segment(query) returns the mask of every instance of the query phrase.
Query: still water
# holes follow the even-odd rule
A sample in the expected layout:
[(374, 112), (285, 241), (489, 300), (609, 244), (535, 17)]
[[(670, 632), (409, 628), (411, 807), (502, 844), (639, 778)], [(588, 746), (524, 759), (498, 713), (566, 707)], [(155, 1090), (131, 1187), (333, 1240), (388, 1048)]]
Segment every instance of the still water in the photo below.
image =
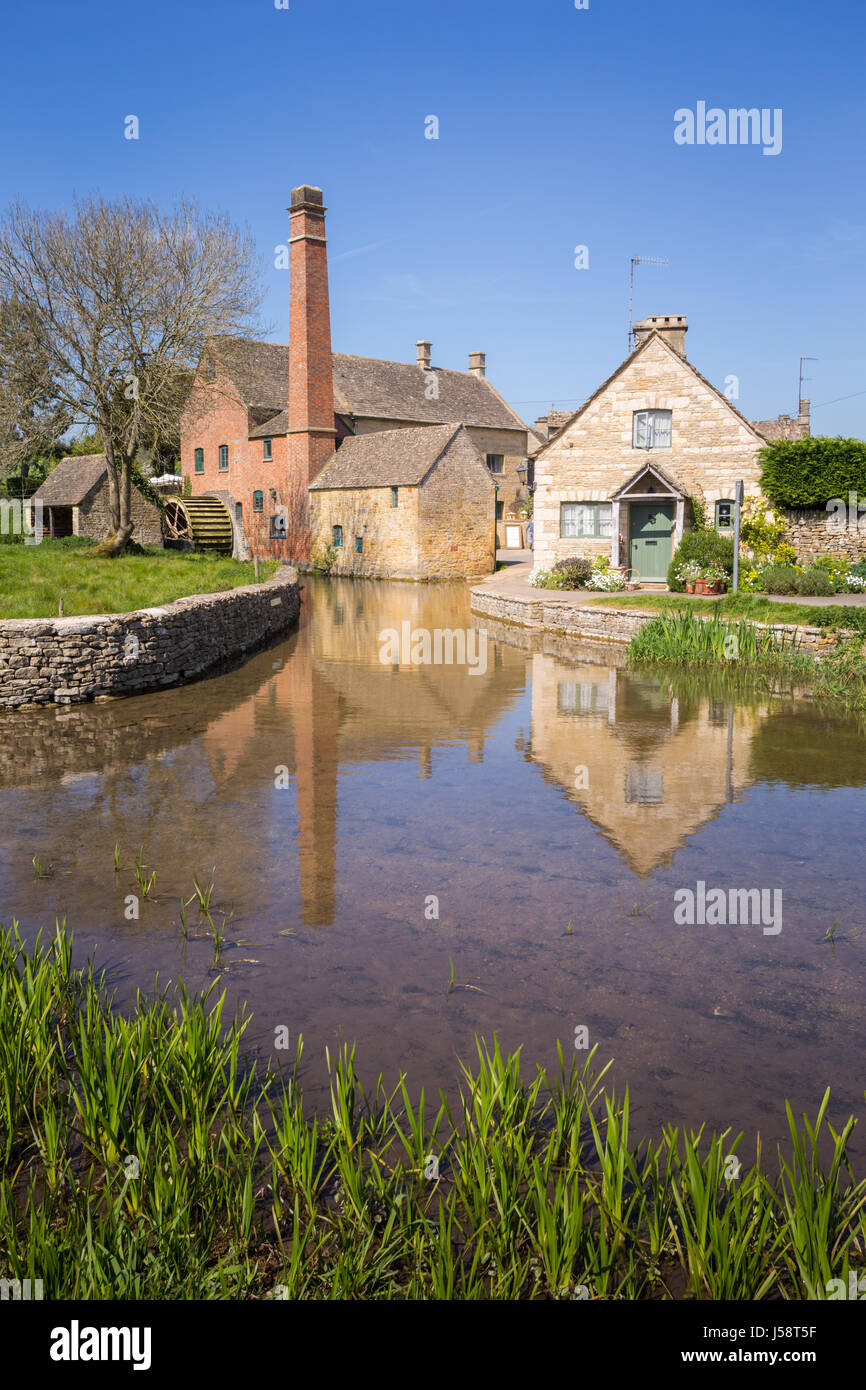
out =
[[(662, 1123), (728, 1126), (771, 1144), (784, 1133), (784, 1098), (813, 1114), (827, 1085), (832, 1085), (831, 1120), (864, 1111), (863, 1008), (866, 986), (862, 841), (866, 800), (866, 741), (855, 723), (790, 698), (723, 694), (707, 686), (635, 676), (606, 648), (564, 654), (553, 641), (472, 619), (465, 587), (309, 581), (298, 632), (231, 673), (184, 689), (94, 706), (0, 715), (0, 922), (17, 917), (28, 938), (64, 914), (76, 933), (76, 953), (110, 969), (121, 1002), (159, 978), (201, 988), (215, 979), (211, 939), (179, 933), (179, 900), (214, 876), (212, 914), (229, 918), (221, 984), (232, 1008), (244, 1002), (254, 1014), (246, 1040), (264, 1058), (287, 1059), (273, 1047), (277, 1027), (305, 1037), (304, 1087), (312, 1104), (325, 1104), (324, 1047), (355, 1040), (361, 1075), (453, 1092), (458, 1056), (470, 1058), (476, 1034), (522, 1049), (528, 1070), (555, 1063), (557, 1039), (574, 1056), (575, 1029), (584, 1026), (619, 1086), (630, 1083), (635, 1130), (654, 1133)], [(698, 885), (781, 891), (782, 929), (771, 935), (760, 925), (680, 925), (675, 919), (675, 893)], [(487, 627), (486, 668), (382, 663), (380, 634), (405, 622), (426, 630)], [(125, 919), (126, 896), (138, 892), (132, 865), (139, 847), (156, 884), (137, 921)], [(53, 864), (53, 876), (34, 879), (33, 855)], [(114, 843), (121, 846), (121, 873), (114, 875)]]

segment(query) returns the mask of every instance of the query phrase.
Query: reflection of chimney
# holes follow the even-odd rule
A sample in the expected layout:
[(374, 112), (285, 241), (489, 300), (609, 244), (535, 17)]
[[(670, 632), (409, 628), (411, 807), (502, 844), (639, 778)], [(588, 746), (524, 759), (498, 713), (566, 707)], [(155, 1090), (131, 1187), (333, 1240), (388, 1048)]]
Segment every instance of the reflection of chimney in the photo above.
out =
[(322, 190), (308, 186), (300, 186), (292, 191), (290, 214), (290, 313), (288, 430), (289, 462), (297, 469), (305, 487), (315, 477), (334, 448), (334, 403), (325, 222)]
[(303, 596), (300, 620), (301, 636), (287, 669), (291, 698), (298, 814), (297, 839), (303, 922), (313, 926), (329, 926), (334, 920), (337, 837), (339, 745), (339, 703), (333, 689), (315, 672), (310, 644), (310, 603), (306, 592)]
[(653, 331), (657, 331), (671, 347), (675, 349), (682, 357), (686, 357), (685, 344), (685, 335), (688, 330), (686, 315), (675, 315), (673, 316), (651, 316), (644, 320), (634, 324), (634, 342), (635, 348), (639, 347)]
[(418, 776), (423, 779), (427, 779), (432, 777), (433, 768), (432, 759), (432, 751), (429, 743), (419, 744), (418, 751)]
[(474, 375), (482, 378), (486, 376), (486, 353), (481, 351), (474, 351), (469, 353), (469, 372)]
[(419, 340), (417, 343), (417, 364), (419, 368), (426, 371), (430, 371), (432, 348), (432, 343), (425, 340)]

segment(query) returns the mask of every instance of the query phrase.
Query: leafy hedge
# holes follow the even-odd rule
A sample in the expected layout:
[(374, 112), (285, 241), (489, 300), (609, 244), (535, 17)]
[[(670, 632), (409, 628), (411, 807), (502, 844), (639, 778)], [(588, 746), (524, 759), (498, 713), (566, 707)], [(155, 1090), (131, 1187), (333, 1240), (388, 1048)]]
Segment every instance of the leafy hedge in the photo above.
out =
[(733, 537), (708, 528), (684, 533), (670, 563), (667, 578), (668, 588), (673, 592), (683, 592), (685, 586), (676, 575), (680, 566), (687, 562), (695, 563), (703, 569), (714, 562), (719, 562), (725, 569), (729, 575), (733, 572)]
[(760, 450), (757, 457), (762, 469), (761, 486), (766, 497), (776, 505), (793, 508), (824, 507), (829, 500), (839, 497), (847, 502), (849, 490), (866, 497), (866, 442), (856, 439), (813, 437), (794, 441), (776, 441)]

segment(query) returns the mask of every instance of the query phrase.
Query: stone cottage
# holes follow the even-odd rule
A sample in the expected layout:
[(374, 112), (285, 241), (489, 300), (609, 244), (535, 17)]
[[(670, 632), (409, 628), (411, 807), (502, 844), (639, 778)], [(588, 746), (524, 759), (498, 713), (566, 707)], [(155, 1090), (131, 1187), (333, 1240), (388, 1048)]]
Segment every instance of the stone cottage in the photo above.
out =
[(490, 473), (466, 426), (451, 424), (405, 428), (358, 435), (344, 440), (310, 486), (310, 519), (313, 560), (321, 559), (329, 550), (334, 558), (332, 573), (370, 577), (437, 580), (479, 577), (493, 570), (494, 486)]
[[(109, 507), (108, 466), (105, 454), (65, 456), (33, 495), (32, 503), (42, 503), (42, 527), (44, 537), (55, 538), (76, 535), (98, 542), (104, 539), (111, 529)], [(133, 485), (131, 491), (131, 518), (134, 524), (132, 539), (142, 545), (162, 545), (161, 512)]]
[(635, 348), (631, 354), (535, 455), (535, 568), (547, 569), (564, 557), (606, 555), (613, 566), (628, 566), (646, 583), (664, 585), (671, 557), (691, 519), (693, 502), (701, 507), (708, 522), (723, 530), (732, 529), (735, 485), (742, 478), (746, 497), (760, 496), (758, 450), (766, 443), (763, 434), (687, 360), (685, 351), (686, 317), (658, 315), (635, 325)]
[[(529, 501), (526, 487), (527, 426), (487, 380), (485, 353), (470, 352), (466, 372), (434, 366), (430, 341), (418, 341), (416, 363), (397, 362), (332, 352), (324, 207), (321, 189), (302, 186), (293, 190), (290, 209), (290, 345), (221, 337), (207, 345), (181, 421), (181, 466), (194, 495), (215, 494), (225, 501), (244, 533), (249, 550), (258, 555), (295, 556), (308, 527), (307, 490), (336, 449), (350, 438), (426, 425), (464, 424), (491, 477), (501, 522), (499, 542), (506, 544), (505, 521)], [(466, 519), (454, 513), (455, 533)]]

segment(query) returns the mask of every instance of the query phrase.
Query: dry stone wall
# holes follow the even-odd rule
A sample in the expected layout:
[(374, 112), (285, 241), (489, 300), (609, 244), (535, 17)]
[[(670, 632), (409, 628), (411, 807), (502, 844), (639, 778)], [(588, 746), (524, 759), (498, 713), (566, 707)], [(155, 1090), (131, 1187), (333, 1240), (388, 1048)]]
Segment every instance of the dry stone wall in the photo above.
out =
[(300, 591), (295, 570), (284, 566), (269, 582), (221, 593), (188, 597), (167, 605), (121, 614), (34, 620), (5, 620), (0, 623), (0, 707), (12, 708), (36, 704), (72, 704), (100, 698), (129, 695), (183, 684), (213, 673), (270, 640), (296, 622), (300, 605)]

